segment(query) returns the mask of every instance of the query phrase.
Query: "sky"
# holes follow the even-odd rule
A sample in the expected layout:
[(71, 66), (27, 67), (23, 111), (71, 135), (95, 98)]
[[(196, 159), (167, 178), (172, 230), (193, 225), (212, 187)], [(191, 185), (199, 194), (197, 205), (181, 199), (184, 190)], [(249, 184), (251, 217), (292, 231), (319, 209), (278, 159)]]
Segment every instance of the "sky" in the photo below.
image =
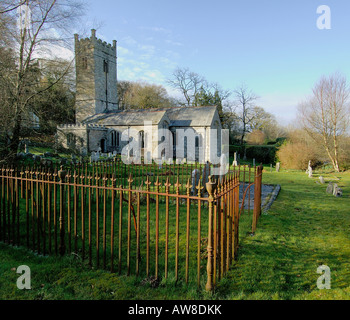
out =
[[(107, 42), (118, 41), (118, 79), (134, 81), (141, 80), (165, 86), (171, 94), (175, 93), (168, 87), (166, 82), (176, 67), (187, 68), (203, 76), (210, 82), (217, 83), (225, 90), (233, 90), (243, 83), (259, 96), (258, 105), (275, 115), (280, 122), (286, 125), (295, 119), (297, 105), (309, 96), (314, 85), (321, 76), (340, 72), (350, 80), (350, 1), (343, 0), (207, 0), (87, 0), (86, 15), (84, 19), (86, 26), (97, 29), (97, 36)], [(322, 5), (327, 5), (331, 11), (331, 29), (318, 29), (317, 20), (324, 14), (317, 13), (317, 8)]]

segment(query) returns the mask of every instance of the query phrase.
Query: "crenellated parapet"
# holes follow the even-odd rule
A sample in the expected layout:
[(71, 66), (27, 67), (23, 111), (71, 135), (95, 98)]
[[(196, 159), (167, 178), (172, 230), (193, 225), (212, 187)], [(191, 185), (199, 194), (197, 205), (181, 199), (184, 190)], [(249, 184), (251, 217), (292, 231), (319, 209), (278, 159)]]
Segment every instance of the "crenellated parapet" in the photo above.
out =
[(79, 35), (77, 34), (74, 35), (75, 39), (75, 43), (76, 49), (89, 47), (94, 48), (98, 50), (102, 50), (108, 53), (109, 55), (116, 56), (117, 42), (116, 40), (113, 40), (113, 44), (107, 43), (107, 42), (97, 38), (96, 35), (96, 30), (92, 29), (92, 32), (90, 37), (79, 39)]

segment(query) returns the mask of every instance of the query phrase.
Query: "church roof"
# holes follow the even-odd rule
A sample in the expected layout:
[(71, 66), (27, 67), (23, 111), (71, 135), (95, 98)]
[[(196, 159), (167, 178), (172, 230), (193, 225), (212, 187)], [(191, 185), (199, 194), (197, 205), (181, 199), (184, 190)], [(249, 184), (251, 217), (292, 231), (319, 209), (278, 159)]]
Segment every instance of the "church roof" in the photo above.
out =
[(217, 110), (216, 106), (203, 106), (199, 107), (187, 107), (173, 108), (169, 108), (167, 114), (171, 122), (169, 126), (184, 127), (188, 126), (192, 127), (211, 126), (214, 117)]
[(159, 123), (163, 118), (167, 111), (160, 109), (139, 109), (137, 110), (126, 110), (113, 112), (109, 113), (105, 113), (97, 114), (85, 120), (86, 123), (97, 123), (102, 125), (111, 126), (143, 126), (145, 121), (151, 121), (155, 125)]
[(159, 123), (165, 118), (170, 120), (169, 127), (194, 127), (211, 126), (214, 117), (217, 110), (216, 106), (202, 106), (200, 107), (179, 107), (155, 109), (148, 109), (126, 110), (97, 114), (85, 120), (84, 123), (90, 124), (91, 123), (108, 126), (143, 126), (145, 121), (152, 121), (153, 125), (157, 125)]

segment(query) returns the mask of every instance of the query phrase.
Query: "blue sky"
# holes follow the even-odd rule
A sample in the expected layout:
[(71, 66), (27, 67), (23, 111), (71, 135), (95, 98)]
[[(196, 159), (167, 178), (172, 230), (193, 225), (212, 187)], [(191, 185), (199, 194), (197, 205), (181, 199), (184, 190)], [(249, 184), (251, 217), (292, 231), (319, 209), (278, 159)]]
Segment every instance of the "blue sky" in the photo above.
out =
[[(166, 80), (177, 66), (185, 67), (204, 76), (208, 81), (219, 83), (223, 89), (231, 90), (244, 83), (261, 97), (256, 103), (277, 116), (279, 120), (285, 124), (294, 119), (296, 106), (309, 94), (315, 82), (323, 75), (340, 72), (349, 78), (350, 74), (350, 0), (295, 0), (291, 1), (281, 0), (140, 0), (87, 0), (87, 25), (97, 28), (97, 36), (108, 42), (118, 40), (118, 80), (143, 80), (153, 83), (166, 85)], [(319, 30), (315, 24), (319, 16), (316, 11), (320, 5), (328, 5), (331, 10), (331, 30)]]

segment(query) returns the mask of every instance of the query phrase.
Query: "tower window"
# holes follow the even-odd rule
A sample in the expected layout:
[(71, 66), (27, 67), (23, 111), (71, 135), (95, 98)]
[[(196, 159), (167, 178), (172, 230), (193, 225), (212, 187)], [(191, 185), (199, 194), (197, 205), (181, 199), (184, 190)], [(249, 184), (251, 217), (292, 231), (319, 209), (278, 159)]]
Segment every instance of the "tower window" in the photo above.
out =
[(109, 72), (108, 67), (108, 61), (104, 60), (103, 65), (103, 70), (106, 74), (107, 73)]
[(82, 65), (83, 69), (87, 69), (88, 65), (87, 57), (83, 57), (82, 60)]

